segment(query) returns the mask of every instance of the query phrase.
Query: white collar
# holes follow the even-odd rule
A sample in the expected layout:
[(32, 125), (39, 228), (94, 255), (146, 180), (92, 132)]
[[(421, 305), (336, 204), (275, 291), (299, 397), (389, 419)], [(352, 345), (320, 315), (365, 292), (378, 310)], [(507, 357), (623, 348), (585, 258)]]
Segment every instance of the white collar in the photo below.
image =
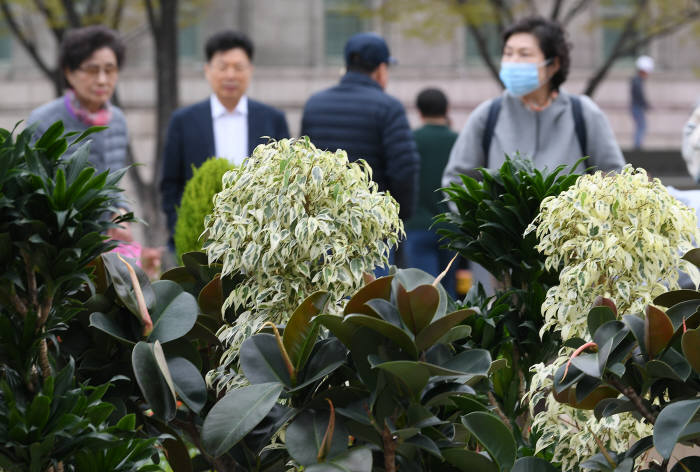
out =
[(210, 97), (211, 110), (212, 114), (212, 118), (217, 118), (226, 114), (239, 114), (247, 117), (248, 111), (248, 100), (246, 95), (243, 95), (239, 101), (235, 109), (231, 112), (228, 111), (220, 101), (216, 95), (212, 94)]

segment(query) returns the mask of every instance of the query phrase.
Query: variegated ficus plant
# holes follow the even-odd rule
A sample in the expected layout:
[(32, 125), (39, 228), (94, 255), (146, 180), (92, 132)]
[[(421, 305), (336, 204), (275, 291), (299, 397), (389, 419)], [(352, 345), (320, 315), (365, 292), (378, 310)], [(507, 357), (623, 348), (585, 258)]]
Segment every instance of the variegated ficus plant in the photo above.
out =
[[(403, 226), (398, 216), (399, 208), (393, 197), (378, 190), (371, 177), (371, 169), (364, 161), (350, 162), (345, 151), (330, 152), (319, 150), (306, 138), (295, 140), (282, 140), (258, 147), (242, 166), (224, 174), (222, 191), (215, 196), (213, 213), (205, 219), (206, 250), (210, 263), (222, 262), (222, 276), (241, 272), (244, 279), (226, 298), (224, 308), (233, 307), (236, 313), (235, 319), (223, 327), (218, 334), (227, 349), (221, 360), (222, 373), (235, 362), (242, 342), (261, 329), (265, 323), (284, 324), (297, 306), (309, 295), (319, 290), (329, 292), (331, 311), (342, 312), (342, 298), (363, 286), (362, 274), (388, 262), (389, 251), (403, 234)], [(222, 387), (231, 377), (212, 374), (209, 379)]]
[[(549, 365), (536, 365), (530, 392), (533, 405), (546, 398), (546, 408), (536, 416), (533, 425), (543, 431), (537, 448), (555, 444), (555, 460), (562, 462), (562, 470), (575, 470), (582, 461), (598, 453), (598, 465), (587, 463), (584, 467), (595, 470), (633, 470), (626, 468), (616, 469), (618, 461), (626, 467), (636, 460), (636, 456), (614, 456), (607, 451), (624, 451), (633, 441), (649, 437), (652, 433), (653, 421), (641, 421), (627, 407), (608, 415), (591, 411), (604, 397), (621, 398), (648, 403), (659, 398), (658, 392), (640, 389), (634, 394), (621, 388), (623, 375), (639, 374), (639, 369), (629, 369), (627, 356), (646, 356), (644, 348), (634, 350), (636, 331), (643, 318), (628, 327), (616, 318), (624, 313), (648, 313), (647, 306), (668, 289), (678, 289), (678, 270), (686, 271), (697, 285), (699, 271), (695, 266), (680, 257), (700, 240), (694, 211), (673, 198), (658, 179), (649, 179), (645, 171), (627, 166), (619, 174), (607, 175), (600, 172), (580, 177), (574, 186), (557, 196), (543, 200), (540, 214), (526, 232), (536, 230), (539, 241), (538, 249), (546, 255), (548, 267), (560, 267), (559, 284), (550, 289), (542, 308), (545, 319), (545, 328), (560, 330), (565, 343), (558, 360)], [(597, 297), (603, 297), (612, 310), (605, 311), (601, 319), (587, 315)], [(566, 377), (564, 373), (571, 358), (585, 351), (597, 351), (596, 359), (602, 359), (603, 365), (586, 370), (593, 354), (574, 359)], [(609, 355), (621, 343), (629, 348), (620, 359)], [(608, 336), (602, 326), (615, 332), (618, 336)]]

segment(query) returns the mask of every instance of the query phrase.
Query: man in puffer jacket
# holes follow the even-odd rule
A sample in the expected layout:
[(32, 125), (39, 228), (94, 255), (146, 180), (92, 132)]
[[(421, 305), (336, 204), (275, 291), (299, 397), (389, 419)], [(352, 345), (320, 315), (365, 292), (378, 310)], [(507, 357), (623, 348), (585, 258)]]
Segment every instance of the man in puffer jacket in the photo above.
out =
[(418, 191), (419, 158), (403, 106), (398, 100), (384, 92), (388, 81), (389, 65), (395, 61), (390, 55), (388, 47), (383, 38), (373, 33), (359, 33), (350, 38), (345, 47), (346, 74), (342, 77), (339, 84), (312, 96), (305, 105), (302, 120), (301, 135), (307, 135), (318, 148), (333, 151), (340, 149), (346, 150), (350, 160), (364, 159), (373, 169), (373, 179), (382, 191), (388, 191), (400, 203), (400, 218), (405, 221), (413, 214)]

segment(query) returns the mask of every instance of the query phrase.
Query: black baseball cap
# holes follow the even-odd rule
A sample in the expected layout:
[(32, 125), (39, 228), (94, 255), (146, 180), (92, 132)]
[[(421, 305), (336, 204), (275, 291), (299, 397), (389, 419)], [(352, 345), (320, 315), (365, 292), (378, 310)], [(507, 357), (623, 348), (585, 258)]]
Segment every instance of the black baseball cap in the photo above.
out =
[(397, 62), (395, 58), (391, 57), (390, 52), (385, 40), (379, 35), (375, 33), (365, 33), (354, 34), (346, 43), (344, 51), (346, 65), (349, 65), (350, 61), (352, 55), (357, 54), (365, 64), (372, 67), (376, 67), (383, 63), (394, 64)]

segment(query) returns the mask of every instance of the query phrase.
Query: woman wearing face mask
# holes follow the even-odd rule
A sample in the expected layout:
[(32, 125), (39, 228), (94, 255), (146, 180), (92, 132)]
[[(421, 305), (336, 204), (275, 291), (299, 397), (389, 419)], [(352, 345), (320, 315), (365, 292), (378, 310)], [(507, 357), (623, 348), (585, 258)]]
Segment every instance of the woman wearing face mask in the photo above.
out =
[(559, 24), (540, 17), (529, 17), (518, 21), (505, 31), (500, 77), (506, 88), (501, 96), (481, 104), (473, 111), (453, 147), (441, 182), (445, 186), (459, 179), (458, 174), (473, 174), (477, 167), (498, 168), (504, 163), (505, 155), (513, 157), (518, 153), (533, 160), (536, 167), (553, 169), (561, 164), (571, 165), (584, 156), (589, 156), (576, 170), (592, 167), (604, 171), (619, 170), (625, 163), (607, 119), (591, 98), (566, 93), (559, 88), (568, 75), (570, 61), (568, 44), (565, 33)]

